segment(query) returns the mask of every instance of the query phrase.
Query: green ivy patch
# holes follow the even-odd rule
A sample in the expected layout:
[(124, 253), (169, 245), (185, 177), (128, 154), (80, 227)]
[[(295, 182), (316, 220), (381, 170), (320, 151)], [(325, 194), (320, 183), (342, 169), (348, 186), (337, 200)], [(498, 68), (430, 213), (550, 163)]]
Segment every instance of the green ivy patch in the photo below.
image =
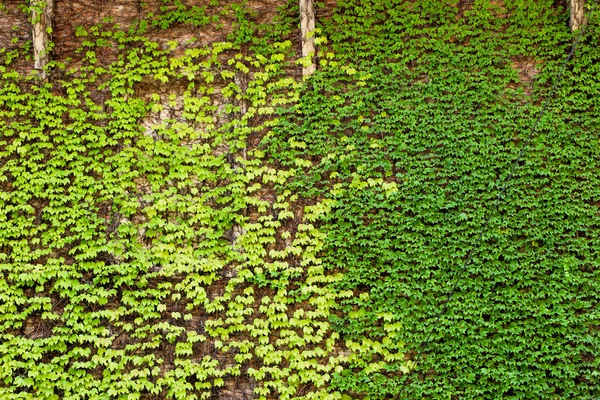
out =
[[(331, 331), (330, 312), (339, 298), (350, 296), (351, 292), (334, 292), (331, 284), (342, 279), (340, 274), (328, 274), (322, 267), (323, 234), (312, 224), (327, 208), (325, 203), (303, 208), (291, 191), (276, 192), (274, 188), (295, 176), (294, 168), (276, 168), (266, 163), (264, 152), (249, 146), (278, 123), (277, 112), (297, 102), (301, 85), (285, 73), (295, 66), (290, 40), (273, 41), (252, 33), (269, 28), (257, 26), (243, 3), (220, 8), (220, 15), (248, 28), (245, 36), (205, 45), (150, 40), (145, 33), (185, 23), (198, 27), (221, 20), (206, 9), (206, 18), (176, 0), (126, 31), (105, 24), (77, 31), (82, 41), (76, 59), (49, 65), (50, 81), (42, 84), (33, 76), (21, 76), (12, 66), (24, 53), (3, 53), (0, 89), (0, 185), (0, 394), (2, 398), (63, 399), (210, 398), (221, 391), (265, 398), (340, 398), (327, 383), (348, 357), (339, 350), (339, 335)], [(114, 60), (101, 56), (106, 48), (115, 50)]]
[[(498, 216), (492, 219), (441, 320), (435, 320), (462, 267), (528, 134), (545, 95), (572, 43), (563, 12), (550, 3), (478, 2), (471, 6), (451, 2), (343, 1), (321, 28), (331, 44), (320, 53), (321, 68), (267, 145), (277, 162), (291, 166), (298, 157), (312, 160), (289, 187), (308, 198), (328, 198), (332, 208), (320, 221), (325, 238), (324, 265), (327, 270), (344, 271), (344, 278), (334, 286), (356, 294), (342, 302), (331, 322), (349, 347), (380, 342), (372, 351), (361, 351), (332, 382), (334, 387), (354, 398), (591, 398), (598, 397), (598, 281), (597, 261), (598, 187), (595, 170), (599, 159), (597, 132), (598, 110), (593, 104), (598, 87), (597, 25), (592, 25), (509, 186)], [(397, 360), (387, 355), (399, 350), (407, 355)], [(326, 58), (329, 51), (337, 56), (332, 66)]]
[[(320, 19), (316, 34), (318, 73), (301, 82), (296, 78), (303, 62), (294, 52), (299, 15), (297, 1), (287, 2), (273, 23), (259, 24), (247, 3), (210, 2), (201, 8), (164, 0), (153, 13), (143, 4), (142, 19), (126, 29), (105, 23), (76, 30), (82, 44), (72, 58), (48, 65), (48, 82), (17, 72), (30, 55), (31, 43), (20, 39), (0, 52), (0, 397), (11, 399), (130, 399), (143, 398), (206, 399), (222, 395), (266, 398), (582, 398), (598, 398), (598, 255), (598, 109), (598, 30), (593, 21), (510, 184), (442, 318), (436, 319), (528, 134), (573, 39), (566, 26), (566, 12), (549, 2), (384, 1), (340, 1), (329, 19)], [(182, 43), (161, 39), (173, 29), (222, 30), (233, 27), (226, 41), (202, 44), (195, 37)]]

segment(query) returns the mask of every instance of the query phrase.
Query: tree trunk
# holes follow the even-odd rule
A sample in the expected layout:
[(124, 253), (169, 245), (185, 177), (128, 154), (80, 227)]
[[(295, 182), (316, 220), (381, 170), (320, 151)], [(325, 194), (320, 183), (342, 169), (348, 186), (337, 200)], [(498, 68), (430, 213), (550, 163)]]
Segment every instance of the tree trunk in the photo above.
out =
[(579, 30), (584, 23), (585, 15), (584, 6), (585, 0), (570, 0), (570, 27), (572, 31)]
[(49, 60), (49, 52), (50, 34), (52, 30), (52, 22), (54, 7), (54, 0), (31, 0), (32, 26), (32, 35), (34, 51), (34, 69), (37, 70), (41, 79), (45, 79), (46, 76), (45, 67)]
[(315, 40), (314, 36), (315, 24), (315, 19), (314, 4), (313, 0), (300, 0), (301, 33), (302, 43), (302, 57), (313, 57), (311, 64), (309, 66), (303, 67), (302, 73), (303, 77), (312, 75), (316, 71), (316, 66), (314, 61), (315, 47)]

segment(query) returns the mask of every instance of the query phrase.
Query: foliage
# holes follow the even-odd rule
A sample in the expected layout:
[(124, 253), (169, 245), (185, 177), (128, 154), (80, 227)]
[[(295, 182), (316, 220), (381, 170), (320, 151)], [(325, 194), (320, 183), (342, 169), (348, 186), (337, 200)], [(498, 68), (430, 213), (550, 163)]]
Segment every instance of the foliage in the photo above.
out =
[[(48, 65), (49, 82), (17, 72), (31, 45), (23, 40), (0, 54), (0, 397), (10, 399), (61, 399), (212, 398), (222, 391), (264, 398), (598, 398), (599, 367), (598, 197), (596, 166), (600, 159), (596, 99), (600, 94), (598, 28), (592, 26), (512, 181), (443, 318), (435, 319), (489, 211), (572, 41), (564, 12), (549, 1), (478, 1), (469, 6), (452, 0), (405, 2), (397, 0), (341, 0), (330, 19), (321, 19), (317, 40), (319, 72), (304, 83), (293, 78), (301, 63), (293, 51), (298, 19), (297, 1), (289, 1), (273, 23), (258, 24), (248, 4), (212, 1), (203, 7), (190, 7), (180, 0), (164, 0), (154, 14), (147, 10), (136, 24), (123, 29), (105, 24), (77, 30), (81, 45), (72, 58)], [(196, 29), (232, 29), (225, 42), (166, 41), (153, 34), (184, 25)]]
[[(334, 284), (340, 290), (353, 290), (354, 297), (344, 300), (331, 322), (347, 343), (379, 341), (385, 350), (404, 348), (410, 361), (422, 352), (416, 371), (406, 374), (412, 363), (364, 351), (349, 360), (349, 368), (334, 377), (333, 386), (352, 396), (374, 398), (598, 398), (599, 348), (598, 209), (598, 108), (593, 105), (598, 93), (598, 28), (594, 25), (575, 59), (515, 175), (496, 218), (492, 220), (442, 319), (435, 320), (454, 282), (537, 115), (540, 103), (572, 43), (563, 11), (552, 7), (552, 2), (477, 2), (471, 7), (452, 1), (418, 2), (341, 0), (331, 20), (323, 22), (322, 30), (331, 43), (321, 54), (321, 69), (267, 145), (277, 162), (291, 166), (297, 156), (313, 161), (288, 187), (308, 198), (325, 198), (331, 202), (331, 212), (323, 215), (320, 228), (326, 235), (324, 265), (327, 270), (345, 272), (342, 280)], [(337, 54), (334, 66), (326, 58), (327, 50)], [(541, 69), (533, 84), (526, 79)]]
[[(177, 1), (125, 31), (102, 25), (76, 31), (82, 42), (75, 59), (49, 65), (50, 81), (41, 84), (35, 76), (20, 75), (13, 66), (24, 52), (4, 52), (0, 74), (0, 171), (0, 398), (15, 399), (134, 399), (153, 395), (178, 399), (210, 398), (221, 388), (252, 392), (258, 397), (337, 398), (326, 383), (347, 357), (334, 351), (340, 335), (331, 332), (328, 316), (337, 298), (350, 292), (334, 293), (330, 283), (340, 279), (339, 274), (326, 274), (321, 266), (322, 233), (311, 224), (326, 207), (320, 203), (297, 214), (296, 196), (289, 191), (275, 194), (273, 184), (286, 182), (295, 172), (291, 169), (276, 169), (264, 163), (264, 152), (248, 147), (251, 138), (260, 137), (278, 122), (274, 112), (297, 102), (300, 84), (286, 76), (284, 68), (294, 65), (289, 41), (256, 42), (248, 52), (248, 35), (209, 44), (150, 41), (146, 34), (181, 23), (218, 23), (218, 14), (198, 20), (200, 13)], [(241, 4), (219, 8), (219, 16), (235, 20), (253, 32), (259, 29)], [(240, 378), (250, 386), (235, 387)]]

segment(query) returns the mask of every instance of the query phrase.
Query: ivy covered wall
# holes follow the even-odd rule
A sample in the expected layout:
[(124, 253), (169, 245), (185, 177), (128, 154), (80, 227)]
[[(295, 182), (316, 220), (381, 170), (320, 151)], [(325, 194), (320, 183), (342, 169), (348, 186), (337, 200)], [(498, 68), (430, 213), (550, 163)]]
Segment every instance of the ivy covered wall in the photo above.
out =
[[(566, 10), (550, 1), (424, 1), (372, 0), (317, 3), (317, 74), (302, 80), (298, 23), (297, 2), (157, 1), (139, 2), (57, 2), (53, 57), (45, 81), (33, 76), (26, 2), (6, 2), (0, 12), (0, 21), (16, 28), (0, 34), (0, 375), (0, 397), (12, 399), (53, 399), (436, 398), (592, 399), (600, 396), (599, 364), (598, 185), (598, 28), (593, 19), (516, 173), (465, 274), (456, 279), (573, 41)], [(454, 284), (458, 287), (440, 320), (436, 317)]]

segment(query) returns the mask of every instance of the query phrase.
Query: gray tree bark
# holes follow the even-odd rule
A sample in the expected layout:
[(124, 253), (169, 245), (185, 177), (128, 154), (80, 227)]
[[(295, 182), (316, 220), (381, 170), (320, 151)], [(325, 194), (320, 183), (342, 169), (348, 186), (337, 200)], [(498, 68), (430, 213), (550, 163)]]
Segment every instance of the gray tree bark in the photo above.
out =
[(579, 30), (584, 23), (585, 16), (585, 12), (584, 8), (585, 0), (570, 0), (570, 27), (572, 31)]
[(302, 73), (304, 77), (312, 75), (316, 69), (314, 58), (315, 50), (315, 40), (314, 36), (315, 24), (315, 19), (314, 4), (313, 0), (299, 0), (300, 7), (301, 27), (302, 49), (302, 57), (313, 56), (312, 64), (307, 67), (303, 67)]
[(50, 59), (50, 52), (49, 48), (50, 40), (50, 33), (52, 29), (52, 22), (54, 10), (54, 0), (31, 0), (32, 26), (32, 35), (34, 51), (34, 69), (37, 70), (41, 79), (46, 79), (45, 67)]

